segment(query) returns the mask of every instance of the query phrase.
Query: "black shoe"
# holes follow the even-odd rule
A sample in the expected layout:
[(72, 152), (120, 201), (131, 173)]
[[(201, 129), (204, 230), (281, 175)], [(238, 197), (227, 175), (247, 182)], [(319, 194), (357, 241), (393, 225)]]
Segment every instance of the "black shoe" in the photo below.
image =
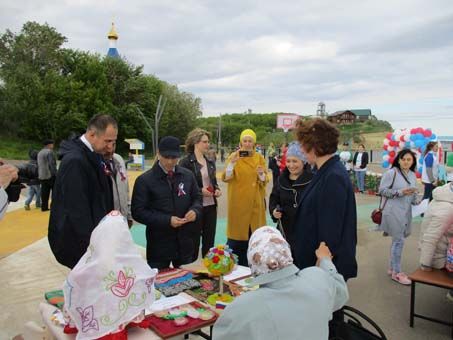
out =
[(48, 211), (50, 210), (47, 208), (41, 208), (42, 213), (43, 212)]

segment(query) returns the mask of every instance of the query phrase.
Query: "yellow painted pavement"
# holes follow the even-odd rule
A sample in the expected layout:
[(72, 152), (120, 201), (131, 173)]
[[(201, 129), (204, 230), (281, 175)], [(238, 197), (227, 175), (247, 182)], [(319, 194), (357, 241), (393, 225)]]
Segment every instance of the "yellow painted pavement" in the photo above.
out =
[[(0, 258), (7, 256), (42, 238), (47, 236), (48, 223), (49, 217), (49, 212), (41, 212), (41, 210), (35, 208), (33, 203), (30, 211), (26, 211), (22, 208), (14, 211), (8, 212), (0, 222)], [(128, 171), (130, 191), (132, 194), (132, 189), (136, 179), (143, 171)], [(217, 173), (217, 177), (220, 179), (221, 173)]]
[[(43, 212), (39, 209), (34, 208), (34, 202), (31, 206), (31, 210), (25, 211), (23, 208), (6, 213), (5, 217), (0, 222), (0, 258), (7, 256), (39, 240), (47, 235), (49, 212)], [(129, 184), (131, 192), (136, 179), (142, 172), (140, 171), (128, 171)]]
[(8, 212), (0, 222), (0, 259), (42, 238), (47, 235), (49, 212), (43, 212), (39, 209), (34, 208), (33, 204), (30, 211), (26, 211), (23, 209)]

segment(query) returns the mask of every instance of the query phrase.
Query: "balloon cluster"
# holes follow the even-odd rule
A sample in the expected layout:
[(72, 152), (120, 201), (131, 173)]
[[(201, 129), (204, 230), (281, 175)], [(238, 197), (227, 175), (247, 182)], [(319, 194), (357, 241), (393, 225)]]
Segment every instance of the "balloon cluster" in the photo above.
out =
[(430, 129), (418, 128), (396, 130), (392, 133), (387, 133), (386, 137), (383, 141), (383, 159), (382, 166), (387, 169), (393, 162), (398, 152), (405, 148), (410, 149), (416, 153), (418, 160), (418, 167), (416, 173), (417, 178), (420, 178), (422, 170), (423, 158), (421, 156), (428, 143), (437, 139), (437, 137)]
[(225, 275), (231, 272), (238, 261), (237, 255), (233, 254), (232, 250), (230, 249), (228, 245), (219, 245), (210, 249), (203, 260), (204, 265), (210, 273), (216, 276)]

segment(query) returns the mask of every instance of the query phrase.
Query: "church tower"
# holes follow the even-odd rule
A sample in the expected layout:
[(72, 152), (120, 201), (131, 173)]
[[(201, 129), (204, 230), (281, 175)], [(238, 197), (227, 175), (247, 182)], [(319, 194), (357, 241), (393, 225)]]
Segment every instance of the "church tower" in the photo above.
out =
[(108, 37), (109, 43), (109, 49), (107, 53), (108, 58), (109, 57), (118, 58), (120, 57), (118, 51), (116, 47), (116, 44), (118, 39), (118, 35), (115, 29), (115, 26), (113, 22), (112, 21), (112, 26), (110, 31), (107, 37)]

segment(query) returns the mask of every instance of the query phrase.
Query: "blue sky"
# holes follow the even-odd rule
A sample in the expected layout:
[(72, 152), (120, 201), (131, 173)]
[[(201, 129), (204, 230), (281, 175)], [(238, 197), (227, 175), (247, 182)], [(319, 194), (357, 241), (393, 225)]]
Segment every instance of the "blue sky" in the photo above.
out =
[(68, 47), (105, 54), (108, 48), (107, 35), (111, 21), (115, 21), (120, 38), (118, 42), (119, 52), (134, 64), (143, 64), (145, 71), (177, 85), (182, 89), (193, 93), (202, 99), (204, 116), (251, 110), (255, 112), (296, 112), (304, 114), (314, 114), (319, 101), (325, 102), (329, 112), (345, 109), (370, 108), (378, 118), (389, 120), (395, 128), (430, 127), (439, 135), (453, 135), (453, 0), (388, 0), (258, 1), (246, 0), (218, 1), (204, 0), (166, 1), (42, 0), (0, 0), (0, 30), (10, 29), (17, 32), (25, 21), (47, 22), (68, 38)]

